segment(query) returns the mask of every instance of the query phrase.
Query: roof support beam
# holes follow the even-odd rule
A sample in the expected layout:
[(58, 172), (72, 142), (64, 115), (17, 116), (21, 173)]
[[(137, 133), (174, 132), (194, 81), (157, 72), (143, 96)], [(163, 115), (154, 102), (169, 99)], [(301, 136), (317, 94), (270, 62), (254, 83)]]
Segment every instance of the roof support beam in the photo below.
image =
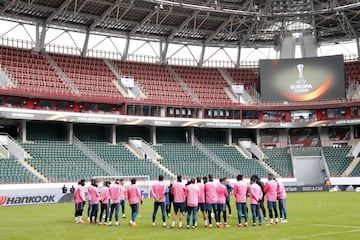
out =
[(82, 57), (86, 57), (88, 49), (88, 46), (90, 33), (89, 30), (86, 34), (82, 50), (81, 55)]
[(17, 2), (17, 0), (13, 0), (9, 2), (1, 9), (1, 13), (3, 13), (9, 9), (11, 7)]
[(130, 41), (130, 36), (127, 36), (127, 37), (123, 53), (122, 59), (123, 61), (127, 60), (128, 56)]
[(134, 27), (130, 33), (130, 35), (131, 35), (135, 34), (138, 30), (148, 22), (152, 17), (158, 13), (159, 9), (158, 7), (155, 11), (149, 13), (138, 25)]
[[(313, 34), (314, 35), (315, 45), (317, 42), (317, 29), (315, 17), (317, 16), (313, 15), (312, 16), (312, 20)], [(311, 6), (311, 10), (314, 11), (314, 0), (310, 0)]]
[(161, 64), (166, 64), (166, 59), (168, 48), (169, 42), (167, 41), (163, 42), (165, 41), (160, 41), (160, 45), (159, 43), (160, 49), (160, 60)]
[(237, 48), (237, 52), (236, 65), (235, 67), (238, 68), (240, 67), (241, 51), (241, 49), (242, 47), (240, 43)]
[(39, 52), (43, 51), (44, 47), (46, 34), (47, 30), (46, 31), (46, 26), (44, 23), (41, 27), (41, 32), (40, 29), (40, 24), (37, 24), (36, 27), (36, 37), (35, 48), (34, 50)]
[(210, 42), (213, 38), (223, 30), (224, 30), (229, 23), (234, 19), (235, 15), (232, 15), (217, 28), (214, 33), (213, 33), (205, 40), (205, 44), (206, 43)]
[(56, 11), (53, 12), (46, 20), (46, 24), (49, 24), (58, 14), (66, 9), (72, 1), (73, 0), (65, 0)]
[(207, 44), (203, 43), (199, 59), (198, 64), (199, 67), (202, 67), (204, 62), (204, 57), (205, 53), (206, 45)]
[(168, 40), (172, 40), (175, 36), (185, 28), (190, 22), (191, 21), (201, 12), (199, 11), (194, 11), (191, 16), (190, 16), (183, 22), (181, 24), (176, 30), (172, 31), (172, 33), (168, 36)]
[(358, 54), (358, 59), (360, 62), (360, 40), (358, 36), (356, 39), (357, 50)]
[[(124, 0), (117, 0), (114, 4), (109, 6), (102, 14), (99, 18), (96, 19), (89, 27), (89, 31), (91, 31), (100, 23), (117, 7), (119, 6), (119, 4)], [(131, 4), (132, 6), (132, 3)]]

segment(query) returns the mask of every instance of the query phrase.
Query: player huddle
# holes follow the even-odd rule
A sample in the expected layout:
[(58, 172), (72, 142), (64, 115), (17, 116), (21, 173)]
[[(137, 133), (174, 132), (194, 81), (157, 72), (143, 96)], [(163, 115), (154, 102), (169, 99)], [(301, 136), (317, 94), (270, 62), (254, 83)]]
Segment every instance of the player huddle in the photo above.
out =
[[(265, 185), (256, 174), (250, 177), (250, 186), (244, 181), (242, 175), (237, 176), (237, 182), (231, 187), (226, 178), (220, 178), (219, 182), (215, 182), (213, 176), (204, 177), (190, 178), (186, 184), (183, 183), (181, 175), (178, 175), (176, 181), (168, 187), (165, 183), (163, 175), (159, 176), (158, 181), (153, 184), (151, 191), (151, 195), (154, 200), (152, 219), (152, 226), (156, 227), (156, 216), (160, 206), (163, 227), (167, 227), (166, 219), (166, 215), (170, 216), (171, 203), (173, 203), (174, 210), (170, 227), (174, 228), (178, 220), (178, 227), (182, 229), (183, 217), (186, 212), (186, 228), (196, 228), (198, 224), (198, 211), (202, 214), (205, 227), (213, 228), (213, 221), (218, 228), (231, 226), (227, 223), (227, 216), (226, 207), (228, 205), (231, 217), (230, 198), (231, 192), (235, 197), (238, 222), (237, 227), (248, 227), (248, 206), (247, 199), (249, 198), (252, 221), (252, 226), (261, 225), (266, 218), (266, 211), (264, 205), (264, 199), (266, 198), (270, 221), (269, 224), (276, 224), (280, 222), (287, 222), (286, 203), (286, 192), (283, 184), (277, 181), (272, 174), (268, 174), (268, 181)], [(120, 202), (124, 207), (124, 192), (123, 183), (119, 184), (119, 179), (113, 185), (108, 181), (104, 182), (103, 187), (99, 194), (97, 190), (98, 184), (98, 180), (93, 180), (88, 189), (89, 211), (88, 215), (90, 223), (97, 223), (98, 208), (100, 203), (100, 218), (99, 222), (111, 226), (112, 216), (115, 210), (115, 217), (116, 225), (118, 225), (118, 215)], [(139, 206), (142, 202), (140, 191), (136, 183), (136, 179), (132, 178), (131, 184), (127, 189), (128, 201), (132, 211), (131, 219), (129, 222), (130, 227), (137, 226), (135, 222), (136, 217), (139, 211)], [(85, 201), (84, 186), (86, 180), (81, 180), (74, 194), (75, 206), (75, 217), (77, 223), (83, 223), (82, 218), (82, 212), (84, 208)], [(279, 207), (279, 215), (277, 209), (277, 204)]]
[[(125, 212), (125, 198), (124, 183), (123, 179), (116, 179), (112, 185), (110, 181), (104, 181), (103, 186), (100, 192), (97, 190), (99, 182), (97, 179), (92, 179), (91, 184), (88, 188), (88, 222), (95, 224), (112, 225), (112, 217), (115, 212), (115, 225), (119, 226), (119, 208), (122, 207), (122, 217), (126, 219)], [(136, 184), (136, 178), (130, 180), (131, 184), (127, 189), (127, 198), (132, 211), (129, 223), (130, 226), (136, 226), (135, 220), (139, 210), (139, 204), (142, 204), (141, 194), (139, 188)], [(86, 200), (84, 188), (85, 180), (81, 179), (74, 193), (75, 211), (75, 222), (83, 225), (82, 214)], [(100, 204), (100, 210), (99, 223), (97, 220), (99, 206)]]

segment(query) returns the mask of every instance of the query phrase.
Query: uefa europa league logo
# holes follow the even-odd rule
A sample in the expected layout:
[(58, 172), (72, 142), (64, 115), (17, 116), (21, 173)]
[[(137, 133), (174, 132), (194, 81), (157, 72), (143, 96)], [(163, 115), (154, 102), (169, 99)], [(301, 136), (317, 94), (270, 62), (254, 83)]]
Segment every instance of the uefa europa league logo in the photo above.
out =
[(304, 72), (303, 74), (304, 68), (304, 64), (299, 64), (297, 65), (298, 75), (299, 80), (300, 79), (304, 79)]

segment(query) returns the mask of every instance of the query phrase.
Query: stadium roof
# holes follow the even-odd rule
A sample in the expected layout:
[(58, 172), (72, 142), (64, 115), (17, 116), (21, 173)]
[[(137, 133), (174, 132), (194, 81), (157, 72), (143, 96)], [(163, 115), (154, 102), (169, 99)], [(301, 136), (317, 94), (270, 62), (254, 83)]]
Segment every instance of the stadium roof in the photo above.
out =
[(157, 39), (165, 42), (213, 45), (262, 46), (273, 46), (280, 42), (286, 36), (293, 33), (309, 33), (313, 34), (317, 42), (334, 42), (360, 38), (360, 3), (356, 0), (217, 0), (81, 0), (0, 0), (0, 18), (29, 22), (43, 26), (54, 26), (89, 33), (109, 34), (144, 39)]

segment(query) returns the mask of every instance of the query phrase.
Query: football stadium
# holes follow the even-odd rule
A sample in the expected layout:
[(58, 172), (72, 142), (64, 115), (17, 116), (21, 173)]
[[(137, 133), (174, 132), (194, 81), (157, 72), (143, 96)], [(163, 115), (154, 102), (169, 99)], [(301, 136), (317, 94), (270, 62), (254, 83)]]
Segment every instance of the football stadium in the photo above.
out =
[(207, 239), (358, 239), (360, 234), (360, 155), (360, 3), (356, 0), (59, 0), (0, 0), (0, 239), (13, 239)]

